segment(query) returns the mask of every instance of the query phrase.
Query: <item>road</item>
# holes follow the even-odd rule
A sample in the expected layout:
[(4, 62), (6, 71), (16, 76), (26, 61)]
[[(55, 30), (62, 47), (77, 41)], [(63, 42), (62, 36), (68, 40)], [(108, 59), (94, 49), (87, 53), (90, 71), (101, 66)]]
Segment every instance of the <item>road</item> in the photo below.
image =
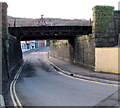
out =
[(25, 55), (26, 60), (19, 78), (16, 84), (16, 92), (20, 101), (21, 102), (23, 106), (93, 106), (99, 103), (106, 98), (118, 90), (118, 87), (114, 86), (97, 83), (86, 81), (84, 81), (68, 77), (58, 73), (59, 72), (55, 71), (53, 67), (47, 63), (45, 59), (44, 60), (44, 55), (45, 55), (48, 49), (49, 48), (42, 48), (38, 53), (34, 52)]

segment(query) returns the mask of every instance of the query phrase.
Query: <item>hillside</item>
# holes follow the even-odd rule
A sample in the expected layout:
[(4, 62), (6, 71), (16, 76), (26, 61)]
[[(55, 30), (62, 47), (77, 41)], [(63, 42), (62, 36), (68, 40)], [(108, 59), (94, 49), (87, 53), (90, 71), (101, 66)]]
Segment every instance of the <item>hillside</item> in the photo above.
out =
[[(90, 25), (90, 21), (89, 20), (81, 19), (76, 19), (72, 20), (68, 19), (52, 18), (44, 18), (48, 26), (53, 25), (53, 26), (57, 26), (62, 25), (60, 26), (65, 25), (74, 25), (85, 26), (89, 26)], [(27, 18), (14, 18), (9, 16), (8, 17), (8, 22), (11, 27), (13, 27), (14, 23), (14, 20), (16, 19), (16, 26), (37, 26), (37, 25), (39, 21), (39, 19), (33, 19)]]

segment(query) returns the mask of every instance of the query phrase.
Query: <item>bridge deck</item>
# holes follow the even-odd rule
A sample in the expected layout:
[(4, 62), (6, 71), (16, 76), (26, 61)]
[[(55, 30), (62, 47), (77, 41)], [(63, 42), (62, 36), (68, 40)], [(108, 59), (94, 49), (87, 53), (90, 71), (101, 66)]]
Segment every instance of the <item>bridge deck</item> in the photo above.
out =
[(45, 39), (69, 39), (70, 37), (74, 37), (78, 35), (84, 35), (91, 34), (92, 32), (92, 26), (28, 26), (26, 27), (9, 27), (8, 29), (10, 34), (18, 38), (18, 39), (25, 40), (30, 40)]

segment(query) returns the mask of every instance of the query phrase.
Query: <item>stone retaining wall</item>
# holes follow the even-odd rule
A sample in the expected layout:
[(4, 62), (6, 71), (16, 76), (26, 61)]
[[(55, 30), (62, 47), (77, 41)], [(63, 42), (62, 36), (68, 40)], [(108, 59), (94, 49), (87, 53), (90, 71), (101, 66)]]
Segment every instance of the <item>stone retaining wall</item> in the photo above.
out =
[(75, 39), (75, 43), (74, 48), (75, 48), (73, 51), (73, 48), (70, 43), (66, 42), (66, 43), (57, 44), (56, 42), (56, 44), (51, 46), (51, 56), (54, 57), (64, 60), (68, 62), (70, 62), (74, 64), (78, 65), (82, 67), (88, 68), (94, 70), (95, 66), (95, 40), (93, 36), (91, 35), (85, 35), (83, 36), (78, 37)]
[(77, 64), (83, 67), (91, 69), (94, 69), (95, 65), (95, 55), (94, 57), (95, 53), (95, 40), (93, 36), (92, 37), (92, 33), (91, 35), (84, 35), (77, 38), (75, 46), (75, 64)]
[(8, 44), (8, 54), (7, 52), (8, 58), (8, 66), (9, 76), (10, 76), (14, 75), (16, 71), (15, 70), (19, 69), (20, 66), (22, 62), (22, 52), (20, 44), (20, 41), (16, 41), (18, 40), (12, 36), (9, 35)]
[(18, 70), (22, 62), (22, 53), (20, 45), (20, 41), (18, 41), (14, 38), (8, 34), (8, 29), (7, 14), (7, 7), (8, 7), (6, 3), (1, 3), (0, 1), (0, 95), (5, 94), (1, 91), (5, 91), (6, 82), (8, 82), (9, 78), (10, 78), (15, 75), (17, 68)]
[[(57, 44), (55, 48), (51, 47), (51, 55), (58, 58), (69, 61), (70, 62), (74, 64), (76, 64), (86, 68), (92, 69), (94, 70), (96, 66), (96, 61), (95, 57), (96, 55), (95, 50), (98, 46), (99, 48), (108, 47), (113, 47), (118, 46), (118, 39), (120, 31), (120, 10), (114, 10), (114, 7), (112, 6), (95, 6), (93, 9), (93, 21), (92, 30), (92, 34), (84, 36), (75, 36), (77, 37), (73, 39), (69, 39), (69, 46), (64, 46), (64, 49), (62, 45), (61, 45), (62, 47), (57, 46)], [(97, 67), (98, 69), (98, 64)], [(111, 56), (112, 58), (112, 55)]]
[(8, 80), (8, 76), (7, 61), (7, 49), (6, 51), (7, 47), (7, 4), (5, 3), (0, 3), (0, 96), (2, 94), (2, 90), (3, 80), (4, 82), (7, 78)]

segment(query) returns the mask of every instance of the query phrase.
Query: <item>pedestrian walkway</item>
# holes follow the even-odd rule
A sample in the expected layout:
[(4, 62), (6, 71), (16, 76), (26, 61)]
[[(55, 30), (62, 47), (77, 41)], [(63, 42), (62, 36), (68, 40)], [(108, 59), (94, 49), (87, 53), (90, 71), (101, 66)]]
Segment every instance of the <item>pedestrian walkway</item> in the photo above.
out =
[(119, 91), (117, 91), (109, 96), (109, 97), (106, 98), (94, 106), (93, 108), (98, 108), (99, 106), (103, 107), (101, 106), (110, 106), (110, 108), (120, 108), (120, 102), (119, 104), (120, 100), (119, 93), (120, 93), (120, 89), (117, 90)]
[(107, 73), (101, 72), (97, 72), (83, 68), (79, 66), (75, 65), (69, 63), (56, 58), (50, 57), (49, 56), (49, 61), (56, 65), (57, 66), (61, 69), (65, 71), (67, 71), (71, 73), (71, 74), (75, 74), (89, 77), (94, 78), (102, 79), (106, 80), (115, 81), (120, 81), (119, 75), (117, 74)]
[(5, 108), (5, 106), (4, 99), (2, 95), (0, 95), (0, 108)]

